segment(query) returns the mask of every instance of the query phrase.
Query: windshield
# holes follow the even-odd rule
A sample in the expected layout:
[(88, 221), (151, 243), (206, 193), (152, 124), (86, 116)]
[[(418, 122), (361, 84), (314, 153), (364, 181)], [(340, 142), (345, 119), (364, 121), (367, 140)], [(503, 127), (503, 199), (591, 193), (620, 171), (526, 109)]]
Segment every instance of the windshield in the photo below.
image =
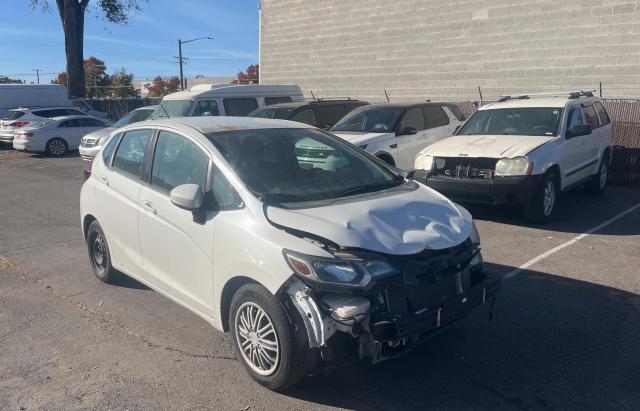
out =
[(263, 200), (287, 203), (324, 200), (380, 190), (402, 184), (404, 179), (371, 159), (342, 140), (314, 129), (257, 129), (210, 133), (206, 135), (218, 149), (250, 190)]
[(252, 117), (272, 119), (285, 119), (283, 120), (289, 119), (290, 115), (296, 108), (288, 108), (284, 107), (276, 108), (265, 107), (261, 108), (255, 110), (248, 115), (248, 117)]
[(562, 108), (555, 108), (528, 107), (530, 108), (512, 108), (479, 110), (469, 119), (459, 131), (456, 135), (520, 135), (543, 136), (554, 136), (558, 135), (560, 122), (562, 115)]
[(397, 108), (381, 107), (377, 108), (369, 106), (361, 109), (357, 109), (348, 114), (332, 127), (331, 131), (345, 131), (368, 132), (391, 132), (395, 128), (397, 121), (404, 108)]
[(130, 124), (142, 121), (147, 120), (154, 111), (155, 110), (149, 109), (143, 109), (141, 110), (135, 110), (129, 113), (123, 117), (114, 124), (114, 127), (121, 127)]
[(189, 115), (193, 100), (163, 100), (153, 113), (150, 118), (153, 119), (164, 118), (185, 117)]

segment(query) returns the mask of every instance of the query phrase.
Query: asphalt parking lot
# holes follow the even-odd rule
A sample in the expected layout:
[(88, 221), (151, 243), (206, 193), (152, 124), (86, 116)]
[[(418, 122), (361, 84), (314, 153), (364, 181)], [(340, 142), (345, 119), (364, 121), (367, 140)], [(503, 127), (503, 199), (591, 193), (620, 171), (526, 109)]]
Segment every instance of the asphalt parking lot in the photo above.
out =
[(325, 376), (312, 377), (285, 393), (272, 393), (252, 382), (234, 356), (229, 340), (196, 316), (135, 281), (123, 279), (116, 285), (101, 284), (91, 273), (80, 228), (79, 193), (82, 182), (82, 160), (76, 156), (55, 159), (0, 149), (0, 409), (76, 409), (99, 408), (124, 409), (318, 409), (327, 407), (382, 410), (393, 409), (640, 409), (640, 189), (610, 187), (604, 198), (594, 198), (576, 191), (563, 196), (555, 222), (542, 228), (526, 226), (512, 209), (469, 208), (477, 219), (488, 269), (506, 276), (489, 322), (487, 306), (441, 333), (410, 355), (374, 366), (352, 365)]

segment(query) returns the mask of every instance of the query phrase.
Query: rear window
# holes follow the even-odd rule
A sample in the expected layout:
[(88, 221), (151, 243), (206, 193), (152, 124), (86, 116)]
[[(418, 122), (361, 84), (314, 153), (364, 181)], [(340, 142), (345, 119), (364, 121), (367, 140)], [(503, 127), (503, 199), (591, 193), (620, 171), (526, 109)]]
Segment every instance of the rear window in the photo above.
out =
[(465, 121), (466, 117), (457, 104), (446, 104), (445, 107), (447, 107), (458, 121)]
[(258, 108), (258, 104), (255, 98), (225, 98), (223, 102), (225, 110), (225, 114), (228, 116), (246, 116), (257, 108)]
[(610, 119), (608, 114), (603, 106), (600, 102), (596, 102), (595, 104), (594, 102), (594, 106), (598, 115), (600, 122), (601, 125), (606, 125), (610, 123)]
[(292, 101), (291, 97), (287, 96), (277, 96), (273, 97), (265, 97), (265, 105), (269, 105), (281, 103), (285, 103), (292, 102)]
[(594, 130), (600, 126), (599, 124), (597, 115), (595, 109), (592, 105), (588, 105), (590, 106), (583, 106), (583, 110), (586, 118), (587, 124), (591, 125)]
[(330, 128), (342, 118), (346, 115), (347, 111), (344, 104), (338, 104), (334, 105), (319, 105), (314, 107), (315, 115), (317, 124), (319, 127), (323, 127)]
[(441, 107), (436, 105), (428, 105), (424, 107), (424, 111), (426, 126), (427, 129), (444, 126), (449, 124), (449, 118)]
[(24, 115), (25, 115), (25, 112), (21, 111), (8, 111), (3, 119), (4, 120), (14, 120), (18, 119)]

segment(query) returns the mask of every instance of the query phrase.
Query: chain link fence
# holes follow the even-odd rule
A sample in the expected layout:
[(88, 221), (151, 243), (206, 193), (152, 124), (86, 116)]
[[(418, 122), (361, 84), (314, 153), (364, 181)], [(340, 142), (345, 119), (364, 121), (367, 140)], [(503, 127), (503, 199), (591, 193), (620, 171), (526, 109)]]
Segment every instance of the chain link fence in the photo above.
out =
[(146, 98), (116, 99), (98, 99), (86, 100), (95, 110), (105, 112), (109, 118), (115, 121), (119, 119), (131, 111), (138, 108), (146, 106), (159, 104), (162, 99), (161, 97), (150, 97)]

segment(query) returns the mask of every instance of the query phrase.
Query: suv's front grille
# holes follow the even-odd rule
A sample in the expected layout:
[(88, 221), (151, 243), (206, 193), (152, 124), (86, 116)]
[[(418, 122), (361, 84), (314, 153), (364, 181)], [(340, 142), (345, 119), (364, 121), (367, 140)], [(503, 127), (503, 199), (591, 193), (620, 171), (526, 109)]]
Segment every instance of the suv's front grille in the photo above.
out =
[(491, 158), (478, 158), (456, 157), (435, 157), (435, 165), (434, 174), (455, 178), (470, 179), (490, 179), (494, 176), (497, 159)]

